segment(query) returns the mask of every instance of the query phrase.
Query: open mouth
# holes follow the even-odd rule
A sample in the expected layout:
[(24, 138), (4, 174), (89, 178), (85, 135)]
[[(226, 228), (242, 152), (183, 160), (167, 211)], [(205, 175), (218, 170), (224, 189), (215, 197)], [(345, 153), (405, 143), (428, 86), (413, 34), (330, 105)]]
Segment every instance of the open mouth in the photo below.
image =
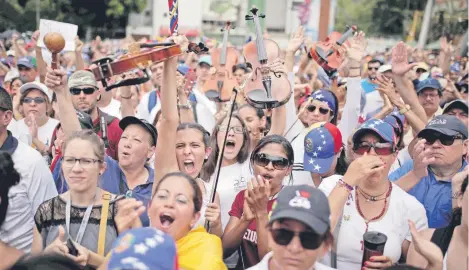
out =
[(184, 163), (184, 168), (186, 172), (190, 174), (194, 172), (195, 168), (194, 163), (192, 160), (185, 160)]
[(272, 175), (268, 174), (265, 174), (260, 176), (266, 181), (270, 181), (269, 182), (273, 180), (274, 177)]
[(231, 149), (235, 148), (236, 144), (237, 143), (233, 140), (228, 140), (226, 141), (226, 145), (225, 147), (229, 149)]
[(166, 229), (169, 228), (174, 221), (174, 218), (168, 213), (162, 213), (160, 216), (160, 222), (162, 226), (162, 228)]
[(123, 153), (122, 151), (122, 155), (125, 157), (129, 157), (130, 155), (130, 153), (124, 151)]

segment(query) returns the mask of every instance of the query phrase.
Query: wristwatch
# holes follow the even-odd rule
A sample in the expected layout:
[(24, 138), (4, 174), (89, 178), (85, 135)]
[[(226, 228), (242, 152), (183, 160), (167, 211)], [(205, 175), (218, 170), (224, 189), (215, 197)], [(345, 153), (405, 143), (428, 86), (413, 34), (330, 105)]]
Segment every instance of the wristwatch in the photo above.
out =
[(411, 107), (409, 106), (411, 105), (405, 104), (405, 106), (399, 110), (399, 112), (402, 116), (403, 115), (407, 112), (410, 111)]

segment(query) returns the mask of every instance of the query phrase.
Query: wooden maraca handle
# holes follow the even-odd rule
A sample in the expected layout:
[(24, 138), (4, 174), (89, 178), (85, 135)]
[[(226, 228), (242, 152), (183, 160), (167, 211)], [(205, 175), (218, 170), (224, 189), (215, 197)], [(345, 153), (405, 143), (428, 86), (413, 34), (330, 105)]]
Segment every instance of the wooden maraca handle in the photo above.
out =
[(52, 53), (52, 57), (51, 66), (52, 69), (57, 69), (58, 67), (58, 57), (57, 53)]

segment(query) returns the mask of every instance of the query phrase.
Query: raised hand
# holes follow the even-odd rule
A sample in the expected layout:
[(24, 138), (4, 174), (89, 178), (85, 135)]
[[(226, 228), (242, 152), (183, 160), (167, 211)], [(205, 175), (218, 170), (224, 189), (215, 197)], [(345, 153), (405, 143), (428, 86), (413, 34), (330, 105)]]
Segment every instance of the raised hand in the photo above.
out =
[(461, 186), (464, 180), (464, 179), (468, 177), (468, 169), (467, 165), (466, 165), (463, 170), (455, 174), (451, 180), (452, 187), (452, 191), (453, 193), (457, 192), (460, 193)]
[(364, 155), (355, 159), (349, 166), (347, 171), (344, 176), (343, 180), (351, 186), (357, 186), (363, 179), (367, 179), (372, 174), (379, 172), (383, 170), (385, 165), (382, 160), (378, 157), (373, 155), (369, 155), (365, 153)]
[(417, 65), (417, 63), (409, 64), (408, 61), (408, 57), (407, 48), (404, 42), (400, 41), (393, 47), (392, 52), (392, 73), (398, 76), (403, 76), (410, 70), (415, 66)]
[(243, 214), (241, 218), (241, 219), (249, 222), (253, 220), (255, 217), (254, 213), (248, 204), (247, 199), (249, 196), (248, 190), (247, 189), (243, 192), (245, 192), (245, 198), (243, 205)]
[(288, 43), (286, 51), (294, 54), (303, 44), (305, 40), (304, 35), (304, 30), (303, 26), (299, 26), (296, 30), (294, 34), (293, 32)]
[(40, 32), (41, 31), (37, 30), (32, 34), (31, 40), (32, 39), (36, 44), (37, 45), (38, 40), (40, 36)]
[(272, 72), (277, 73), (287, 73), (286, 68), (283, 61), (279, 58), (276, 58), (269, 66), (269, 68)]
[(207, 206), (205, 213), (205, 219), (210, 222), (210, 226), (212, 227), (216, 227), (220, 225), (221, 225), (221, 219), (220, 208), (218, 204), (214, 203), (209, 203)]
[(38, 137), (38, 127), (34, 114), (31, 114), (25, 118), (25, 124), (27, 125), (32, 138), (33, 139), (37, 139)]
[(365, 37), (365, 32), (364, 34), (361, 30), (359, 33), (354, 35), (350, 40), (350, 45), (347, 49), (347, 53), (346, 54), (349, 61), (353, 61), (360, 62), (363, 58), (366, 51), (367, 43), (367, 41)]
[(142, 225), (139, 216), (144, 213), (146, 209), (142, 202), (137, 200), (133, 198), (127, 198), (129, 199), (124, 199), (118, 202), (118, 210), (116, 215), (114, 219), (116, 224), (117, 229), (120, 234), (130, 229), (142, 227)]
[(45, 81), (45, 85), (50, 89), (57, 93), (63, 93), (66, 91), (67, 87), (67, 76), (65, 72), (61, 70), (57, 69), (53, 70), (49, 67), (48, 66)]
[(84, 44), (79, 38), (79, 36), (76, 36), (75, 39), (75, 52), (82, 52), (82, 51)]
[(420, 179), (428, 175), (428, 165), (433, 162), (434, 162), (435, 158), (434, 157), (430, 157), (430, 149), (426, 149), (425, 146), (426, 140), (424, 139), (419, 139), (419, 141), (415, 144), (413, 157), (414, 165), (413, 172), (416, 177)]
[(51, 243), (44, 249), (44, 253), (55, 253), (63, 255), (68, 255), (69, 251), (67, 246), (66, 245), (67, 237), (64, 230), (63, 226), (59, 226), (58, 231), (58, 235), (55, 240)]
[(440, 53), (442, 53), (446, 55), (448, 55), (452, 54), (453, 51), (452, 40), (449, 41), (449, 43), (447, 39), (444, 35), (442, 38), (441, 36), (439, 40), (440, 42)]
[(256, 177), (258, 178), (253, 177), (248, 185), (248, 191), (247, 191), (249, 195), (245, 198), (249, 206), (254, 213), (256, 217), (259, 217), (267, 214), (267, 207), (269, 199), (270, 193), (270, 182), (265, 180), (260, 176)]
[(387, 78), (387, 77), (378, 75), (376, 80), (375, 82), (378, 86), (377, 90), (388, 98), (391, 103), (395, 106), (399, 108), (404, 105), (399, 96), (397, 95), (396, 90), (394, 84), (392, 80)]

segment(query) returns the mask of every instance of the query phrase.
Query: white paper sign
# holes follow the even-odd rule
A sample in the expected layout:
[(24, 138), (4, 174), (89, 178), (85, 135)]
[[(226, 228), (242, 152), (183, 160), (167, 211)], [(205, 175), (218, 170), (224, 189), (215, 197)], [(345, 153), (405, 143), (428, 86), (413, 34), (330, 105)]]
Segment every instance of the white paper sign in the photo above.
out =
[(45, 45), (43, 41), (44, 36), (48, 33), (52, 32), (56, 32), (61, 33), (65, 40), (65, 46), (64, 51), (75, 51), (75, 38), (77, 35), (78, 30), (78, 26), (73, 24), (66, 23), (49, 20), (41, 19), (40, 22), (40, 28), (39, 26), (40, 36), (38, 42), (38, 46), (45, 48)]

